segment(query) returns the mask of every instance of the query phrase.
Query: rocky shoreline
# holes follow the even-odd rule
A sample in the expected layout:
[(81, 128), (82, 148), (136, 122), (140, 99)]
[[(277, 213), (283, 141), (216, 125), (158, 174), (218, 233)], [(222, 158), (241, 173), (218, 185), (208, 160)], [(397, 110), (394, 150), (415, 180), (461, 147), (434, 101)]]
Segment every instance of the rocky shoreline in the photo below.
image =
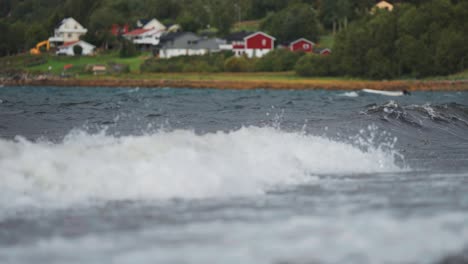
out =
[(19, 74), (0, 78), (0, 86), (46, 86), (69, 87), (130, 87), (153, 88), (173, 87), (174, 88), (206, 88), (229, 89), (318, 89), (341, 90), (357, 90), (366, 89), (386, 90), (393, 91), (397, 90), (420, 91), (468, 91), (468, 80), (443, 81), (429, 80), (422, 81), (414, 80), (382, 81), (328, 80), (305, 79), (303, 80), (283, 80), (279, 81), (269, 80), (187, 80), (161, 79), (87, 79), (63, 78), (55, 76)]

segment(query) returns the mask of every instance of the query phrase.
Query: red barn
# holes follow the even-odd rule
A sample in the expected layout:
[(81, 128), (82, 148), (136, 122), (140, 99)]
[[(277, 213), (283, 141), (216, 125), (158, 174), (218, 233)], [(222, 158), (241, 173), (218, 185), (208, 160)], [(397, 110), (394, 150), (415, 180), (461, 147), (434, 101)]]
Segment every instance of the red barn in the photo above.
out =
[(294, 52), (298, 52), (300, 51), (310, 53), (312, 53), (315, 45), (315, 43), (304, 38), (301, 38), (293, 42), (289, 45), (289, 49)]
[(274, 44), (275, 38), (262, 32), (257, 32), (245, 37), (246, 47), (248, 49), (272, 49), (274, 48)]
[(268, 34), (261, 32), (250, 33), (244, 32), (239, 32), (227, 37), (227, 39), (230, 44), (232, 49), (237, 56), (245, 55), (251, 58), (254, 57), (261, 57), (269, 52), (274, 49), (274, 43), (276, 39)]

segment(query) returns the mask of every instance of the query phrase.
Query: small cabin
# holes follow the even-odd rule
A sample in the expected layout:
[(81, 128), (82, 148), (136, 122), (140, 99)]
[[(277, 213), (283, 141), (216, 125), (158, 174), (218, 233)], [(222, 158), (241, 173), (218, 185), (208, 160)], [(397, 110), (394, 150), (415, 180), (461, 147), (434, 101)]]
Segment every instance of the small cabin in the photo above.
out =
[(315, 43), (311, 41), (304, 38), (301, 38), (289, 44), (289, 49), (294, 52), (301, 52), (312, 53), (315, 45)]

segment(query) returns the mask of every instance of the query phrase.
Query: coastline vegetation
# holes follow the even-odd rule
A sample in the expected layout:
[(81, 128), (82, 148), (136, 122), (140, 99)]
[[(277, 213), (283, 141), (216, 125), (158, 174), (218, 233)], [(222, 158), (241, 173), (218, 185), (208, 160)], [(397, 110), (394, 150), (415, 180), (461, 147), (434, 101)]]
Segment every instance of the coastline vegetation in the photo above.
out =
[[(21, 1), (7, 0), (7, 5), (0, 12), (0, 28), (5, 30), (0, 43), (0, 73), (21, 72), (91, 79), (96, 78), (143, 78), (156, 79), (165, 77), (197, 79), (195, 72), (203, 78), (238, 80), (253, 78), (277, 80), (306, 80), (312, 78), (320, 80), (365, 80), (412, 80), (416, 79), (437, 80), (459, 80), (468, 78), (468, 34), (468, 2), (451, 0), (409, 1), (392, 1), (398, 3), (393, 11), (379, 10), (369, 11), (375, 1), (362, 1), (354, 0), (330, 1), (301, 0), (292, 2), (271, 0), (258, 1), (248, 0), (231, 2), (223, 7), (216, 7), (218, 0), (174, 1), (144, 0), (146, 4), (158, 5), (161, 9), (145, 10), (143, 2), (130, 0), (108, 1), (104, 0), (85, 3), (89, 0), (70, 0), (55, 3), (32, 0)], [(312, 35), (311, 39), (318, 41), (318, 48), (332, 47), (332, 53), (328, 56), (290, 52), (286, 49), (277, 49), (261, 58), (249, 59), (245, 57), (235, 57), (229, 52), (199, 56), (159, 59), (150, 52), (140, 52), (131, 44), (110, 35), (108, 29), (112, 23), (127, 23), (142, 16), (159, 16), (165, 23), (176, 22), (201, 33), (208, 30), (215, 35), (222, 36), (232, 30), (263, 30), (278, 37), (278, 43), (300, 36)], [(102, 48), (96, 56), (65, 57), (48, 54), (37, 56), (24, 55), (28, 45), (42, 39), (63, 15), (76, 17), (89, 25), (90, 33), (86, 36)], [(108, 72), (96, 77), (91, 69), (95, 65), (107, 66)], [(201, 17), (196, 14), (216, 10), (218, 17), (211, 14)], [(53, 15), (46, 20), (40, 16), (52, 10)], [(34, 21), (41, 21), (29, 27), (22, 21)], [(307, 18), (308, 26), (298, 27)]]

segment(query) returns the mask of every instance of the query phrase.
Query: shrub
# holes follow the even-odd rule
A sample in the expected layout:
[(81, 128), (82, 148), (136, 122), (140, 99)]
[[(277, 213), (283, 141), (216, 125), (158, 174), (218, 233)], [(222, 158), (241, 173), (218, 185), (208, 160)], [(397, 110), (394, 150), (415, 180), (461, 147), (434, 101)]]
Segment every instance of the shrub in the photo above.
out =
[(183, 56), (175, 57), (168, 59), (153, 58), (146, 60), (140, 67), (141, 72), (220, 72), (224, 70), (224, 62), (226, 53), (216, 53), (214, 54), (209, 54), (198, 56)]
[(325, 56), (312, 54), (301, 57), (303, 58), (299, 59), (295, 66), (295, 70), (297, 74), (301, 76), (312, 77), (326, 76), (330, 76), (334, 75), (333, 63), (332, 60), (333, 60), (332, 56)]
[(252, 71), (252, 66), (248, 59), (244, 57), (230, 57), (225, 61), (224, 66), (224, 70), (227, 72), (247, 72)]
[(289, 71), (294, 70), (294, 67), (297, 62), (305, 53), (292, 52), (287, 49), (278, 49), (270, 52), (258, 60), (255, 66), (255, 71), (261, 71), (268, 72), (275, 71), (273, 72), (284, 71)]

